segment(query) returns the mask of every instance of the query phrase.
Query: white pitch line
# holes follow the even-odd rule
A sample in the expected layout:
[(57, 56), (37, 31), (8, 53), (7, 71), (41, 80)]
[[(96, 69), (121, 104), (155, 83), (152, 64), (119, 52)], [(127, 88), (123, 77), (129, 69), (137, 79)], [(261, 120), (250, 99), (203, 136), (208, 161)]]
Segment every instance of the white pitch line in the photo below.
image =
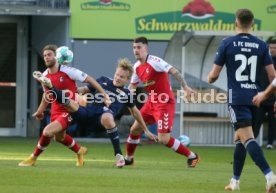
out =
[[(39, 158), (38, 161), (67, 161), (69, 162), (77, 160), (72, 158), (67, 158), (51, 157), (41, 157), (43, 158)], [(9, 160), (13, 161), (18, 160), (18, 161), (22, 160), (27, 157), (7, 156), (4, 157), (0, 156), (0, 160)], [(114, 160), (98, 159), (85, 159), (85, 162), (114, 162)]]

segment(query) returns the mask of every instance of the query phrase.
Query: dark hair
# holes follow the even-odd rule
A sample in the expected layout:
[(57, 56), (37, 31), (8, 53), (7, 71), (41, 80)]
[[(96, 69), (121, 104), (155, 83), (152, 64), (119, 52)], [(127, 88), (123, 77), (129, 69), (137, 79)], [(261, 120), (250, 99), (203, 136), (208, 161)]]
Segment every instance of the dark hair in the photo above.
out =
[(252, 12), (248, 9), (238, 9), (236, 13), (236, 17), (239, 22), (240, 26), (243, 28), (247, 28), (251, 27), (251, 24), (252, 26), (254, 20), (254, 16)]
[(148, 45), (148, 41), (146, 37), (138, 37), (134, 39), (134, 43), (140, 43)]
[(43, 56), (43, 52), (46, 50), (50, 50), (54, 52), (55, 53), (57, 49), (57, 47), (58, 46), (54, 45), (48, 44), (50, 45), (46, 45), (42, 50), (42, 54)]
[(276, 44), (276, 37), (270, 37), (267, 41), (268, 44)]

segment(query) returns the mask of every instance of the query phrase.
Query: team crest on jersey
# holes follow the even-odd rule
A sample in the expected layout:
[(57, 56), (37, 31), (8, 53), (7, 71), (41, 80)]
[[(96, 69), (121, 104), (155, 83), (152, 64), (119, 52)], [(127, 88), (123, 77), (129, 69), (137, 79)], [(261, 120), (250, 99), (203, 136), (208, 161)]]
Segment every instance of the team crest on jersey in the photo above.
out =
[(104, 112), (108, 111), (110, 109), (108, 107), (104, 106), (103, 109)]
[(70, 114), (68, 113), (64, 113), (63, 112), (62, 117), (66, 117)]
[(146, 73), (149, 73), (150, 72), (148, 68), (146, 69)]
[(62, 77), (60, 77), (60, 82), (64, 82), (64, 78)]
[(122, 90), (118, 88), (117, 87), (116, 92), (123, 96), (126, 96), (126, 93)]

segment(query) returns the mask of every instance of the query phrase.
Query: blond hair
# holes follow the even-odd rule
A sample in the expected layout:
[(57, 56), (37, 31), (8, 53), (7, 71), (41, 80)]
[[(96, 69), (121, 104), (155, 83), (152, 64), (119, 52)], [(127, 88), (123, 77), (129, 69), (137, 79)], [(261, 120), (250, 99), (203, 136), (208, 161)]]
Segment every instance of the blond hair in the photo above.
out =
[(128, 78), (130, 78), (132, 75), (134, 71), (131, 63), (127, 58), (121, 58), (119, 59), (118, 60), (118, 68), (122, 68), (124, 70), (129, 72), (129, 74)]

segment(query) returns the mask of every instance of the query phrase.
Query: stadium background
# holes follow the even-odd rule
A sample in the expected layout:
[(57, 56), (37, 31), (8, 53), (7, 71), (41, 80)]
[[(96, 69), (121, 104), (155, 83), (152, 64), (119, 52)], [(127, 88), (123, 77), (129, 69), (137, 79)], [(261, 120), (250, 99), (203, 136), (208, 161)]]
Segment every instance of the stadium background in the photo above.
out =
[(103, 75), (112, 76), (119, 57), (127, 57), (134, 62), (131, 43), (133, 38), (141, 35), (146, 36), (151, 40), (150, 47), (152, 54), (165, 57), (170, 40), (176, 32), (183, 29), (188, 30), (210, 31), (233, 30), (234, 12), (239, 8), (249, 8), (255, 13), (255, 31), (276, 31), (276, 26), (272, 24), (276, 17), (276, 1), (270, 0), (263, 2), (256, 0), (252, 1), (248, 0), (241, 1), (235, 0), (216, 1), (212, 0), (207, 1), (215, 11), (208, 13), (199, 6), (195, 7), (195, 12), (183, 13), (183, 8), (193, 1), (187, 0), (158, 0), (141, 0), (137, 1), (131, 0), (101, 0), (80, 0), (76, 1), (58, 0), (0, 0), (0, 35), (1, 43), (0, 56), (0, 136), (14, 136), (31, 137), (39, 135), (40, 123), (32, 119), (31, 115), (36, 109), (40, 100), (39, 86), (31, 76), (32, 71), (45, 69), (43, 63), (40, 52), (44, 45), (51, 43), (59, 45), (67, 45), (74, 51), (75, 57), (72, 65), (96, 77)]

